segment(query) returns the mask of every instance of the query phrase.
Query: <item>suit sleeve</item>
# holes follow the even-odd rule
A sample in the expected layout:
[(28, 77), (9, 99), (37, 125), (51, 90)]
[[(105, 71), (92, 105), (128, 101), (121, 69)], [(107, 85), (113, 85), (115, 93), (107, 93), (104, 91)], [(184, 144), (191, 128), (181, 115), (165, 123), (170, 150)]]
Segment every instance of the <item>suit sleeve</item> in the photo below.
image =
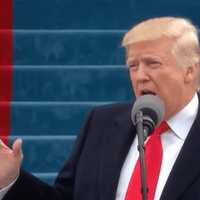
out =
[(59, 173), (56, 179), (54, 186), (50, 186), (37, 178), (31, 174), (21, 169), (19, 177), (15, 183), (12, 187), (7, 193), (2, 200), (73, 200), (74, 192), (75, 179), (76, 175), (76, 170), (78, 163), (87, 135), (89, 129), (92, 116), (94, 111), (92, 111), (89, 115), (84, 126), (83, 127), (75, 143), (74, 148), (69, 159), (65, 163), (63, 167)]

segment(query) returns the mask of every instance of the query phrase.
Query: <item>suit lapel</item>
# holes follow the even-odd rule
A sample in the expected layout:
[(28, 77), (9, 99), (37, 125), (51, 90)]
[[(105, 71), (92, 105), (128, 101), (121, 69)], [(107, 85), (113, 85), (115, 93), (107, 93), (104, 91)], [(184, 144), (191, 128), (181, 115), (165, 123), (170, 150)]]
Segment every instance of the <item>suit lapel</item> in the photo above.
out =
[[(131, 121), (130, 117), (131, 113), (131, 104), (120, 116), (113, 121), (109, 129), (106, 129), (107, 134), (104, 134), (104, 145), (101, 152), (101, 158), (99, 170), (99, 176), (100, 200), (114, 200), (119, 179), (120, 173), (122, 167), (127, 154), (129, 150), (136, 133)], [(176, 161), (165, 186), (161, 196), (160, 200), (164, 200), (168, 199), (173, 200), (177, 200), (183, 193), (187, 188), (200, 173), (200, 158), (199, 154), (200, 150), (200, 107), (195, 121), (188, 135)]]
[(133, 140), (135, 133), (130, 117), (131, 109), (131, 105), (130, 108), (125, 112), (120, 115), (113, 123), (110, 129), (106, 131), (109, 133), (104, 136), (104, 146), (102, 150), (101, 159), (100, 173), (99, 180), (101, 190), (100, 192), (101, 200), (114, 200), (115, 196), (121, 169), (123, 165), (125, 159)]
[(199, 175), (200, 171), (200, 158), (199, 154), (200, 150), (200, 108), (199, 108), (197, 116), (193, 125), (188, 135), (176, 161), (168, 179), (161, 196), (161, 200), (165, 200), (168, 199), (173, 200), (178, 199), (187, 188), (198, 175)]

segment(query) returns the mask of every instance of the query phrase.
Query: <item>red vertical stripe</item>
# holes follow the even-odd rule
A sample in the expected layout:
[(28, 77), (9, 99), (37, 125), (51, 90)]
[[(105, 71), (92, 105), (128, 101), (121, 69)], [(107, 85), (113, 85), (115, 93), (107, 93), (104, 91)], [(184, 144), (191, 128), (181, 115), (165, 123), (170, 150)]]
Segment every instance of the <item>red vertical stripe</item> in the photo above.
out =
[(13, 13), (13, 4), (12, 0), (0, 0), (0, 29), (12, 29)]
[(8, 136), (10, 132), (11, 108), (12, 86), (12, 75), (13, 53), (13, 33), (12, 29), (13, 25), (13, 4), (12, 0), (0, 0), (0, 136), (6, 144), (8, 140)]

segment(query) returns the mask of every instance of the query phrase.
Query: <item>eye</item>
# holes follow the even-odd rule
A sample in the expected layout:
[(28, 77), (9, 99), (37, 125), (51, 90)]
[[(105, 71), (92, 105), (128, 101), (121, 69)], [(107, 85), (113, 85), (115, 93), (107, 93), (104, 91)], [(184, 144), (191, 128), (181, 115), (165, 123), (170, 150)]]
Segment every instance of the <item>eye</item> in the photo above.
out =
[(156, 68), (160, 67), (162, 63), (160, 61), (152, 60), (148, 60), (146, 64), (150, 67), (152, 68)]
[(131, 63), (127, 66), (129, 66), (129, 69), (134, 70), (136, 70), (138, 67), (138, 63), (136, 62), (132, 63)]

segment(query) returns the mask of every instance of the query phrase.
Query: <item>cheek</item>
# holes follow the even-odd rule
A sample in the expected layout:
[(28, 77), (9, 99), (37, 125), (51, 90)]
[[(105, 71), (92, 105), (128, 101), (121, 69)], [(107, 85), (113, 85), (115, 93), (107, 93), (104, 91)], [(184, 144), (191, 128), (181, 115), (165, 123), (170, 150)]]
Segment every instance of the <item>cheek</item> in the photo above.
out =
[(159, 80), (157, 87), (158, 85), (159, 91), (160, 93), (165, 96), (166, 99), (166, 96), (170, 96), (172, 99), (173, 95), (176, 95), (176, 91), (178, 89), (179, 91), (179, 86), (178, 86), (176, 81), (169, 79), (169, 80), (162, 78), (164, 79), (160, 79), (160, 82)]
[(161, 97), (167, 106), (168, 107), (172, 107), (176, 105), (181, 97), (182, 97), (183, 87), (183, 85), (181, 81), (176, 79), (177, 78), (171, 78), (167, 79), (163, 77), (163, 80), (160, 79), (160, 84), (158, 83), (159, 92)]
[(136, 96), (139, 96), (137, 94), (137, 90), (136, 81), (134, 76), (133, 73), (131, 73), (129, 72), (130, 81), (132, 86), (132, 90), (133, 89)]
[(136, 81), (135, 80), (133, 73), (129, 71), (129, 75), (132, 86), (134, 86)]

